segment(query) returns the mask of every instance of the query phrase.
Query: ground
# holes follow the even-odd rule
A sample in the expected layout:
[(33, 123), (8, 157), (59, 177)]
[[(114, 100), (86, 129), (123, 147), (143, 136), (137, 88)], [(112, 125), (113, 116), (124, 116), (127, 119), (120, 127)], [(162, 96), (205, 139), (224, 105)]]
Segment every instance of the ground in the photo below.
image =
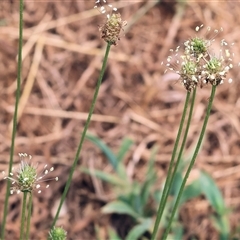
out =
[[(218, 29), (223, 28), (223, 32), (213, 37), (235, 43), (234, 47), (234, 64), (240, 61), (239, 20), (240, 3), (227, 1), (202, 2), (186, 1), (186, 4), (167, 1), (157, 3), (153, 1), (119, 1), (111, 3), (118, 8), (122, 16), (128, 23), (117, 45), (112, 47), (106, 70), (90, 126), (89, 131), (99, 137), (116, 153), (124, 137), (130, 137), (134, 143), (125, 159), (126, 167), (133, 166), (133, 178), (139, 181), (143, 179), (153, 144), (159, 147), (155, 161), (158, 179), (155, 186), (161, 186), (165, 178), (179, 124), (186, 92), (175, 74), (170, 72), (164, 73), (166, 68), (165, 64), (170, 48), (175, 48), (189, 38), (196, 35), (195, 27), (202, 24)], [(107, 18), (94, 8), (94, 2), (73, 0), (69, 1), (32, 1), (26, 0), (24, 5), (23, 58), (21, 97), (19, 105), (17, 135), (15, 141), (15, 164), (19, 163), (18, 152), (25, 152), (32, 155), (35, 162), (46, 163), (55, 167), (54, 175), (59, 176), (59, 182), (52, 182), (50, 187), (41, 194), (34, 193), (33, 217), (31, 229), (32, 239), (45, 239), (55, 212), (76, 152), (77, 146), (87, 117), (100, 69), (106, 44), (100, 37), (99, 28)], [(218, 86), (211, 116), (202, 148), (188, 182), (196, 178), (201, 169), (212, 175), (223, 195), (227, 206), (231, 209), (230, 216), (231, 233), (239, 226), (240, 213), (240, 155), (240, 126), (239, 71), (237, 67), (231, 71), (230, 76), (234, 81), (230, 84), (226, 82)], [(126, 219), (119, 217), (117, 222), (101, 213), (101, 207), (114, 197), (112, 188), (98, 180), (81, 173), (78, 168), (74, 174), (73, 179), (58, 225), (63, 226), (68, 233), (68, 239), (96, 239), (96, 230), (98, 226), (100, 239), (106, 239), (107, 226), (113, 225), (122, 235), (126, 234), (122, 222), (127, 223)], [(13, 113), (15, 101), (17, 66), (19, 1), (2, 0), (0, 4), (0, 74), (1, 108), (0, 123), (0, 167), (2, 172), (8, 168)], [(190, 201), (182, 207), (180, 217), (183, 225), (185, 239), (217, 239), (218, 235), (209, 217), (212, 210), (204, 196)], [(211, 86), (205, 86), (197, 91), (196, 103), (186, 149), (184, 156), (188, 156), (193, 151), (210, 96)], [(99, 169), (109, 172), (113, 172), (105, 156), (90, 142), (86, 140), (77, 165)], [(6, 230), (6, 239), (19, 239), (19, 231), (21, 195), (11, 195)], [(1, 180), (0, 211), (2, 213), (6, 186), (5, 182)]]

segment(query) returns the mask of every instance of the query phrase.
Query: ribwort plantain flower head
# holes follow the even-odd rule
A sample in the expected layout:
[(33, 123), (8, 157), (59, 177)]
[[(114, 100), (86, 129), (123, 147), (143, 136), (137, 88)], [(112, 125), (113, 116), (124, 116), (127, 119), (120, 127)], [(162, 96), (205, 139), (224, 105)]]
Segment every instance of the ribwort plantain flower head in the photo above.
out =
[[(101, 38), (105, 40), (106, 42), (111, 44), (112, 45), (116, 45), (118, 40), (120, 40), (120, 34), (123, 29), (123, 27), (127, 25), (127, 22), (122, 20), (121, 18), (121, 14), (117, 12), (119, 10), (110, 4), (109, 3), (108, 5), (106, 0), (98, 0), (94, 3), (97, 4), (93, 7), (95, 8), (99, 8), (101, 13), (105, 15), (106, 17), (106, 21), (103, 25), (99, 26), (99, 30), (101, 34)], [(116, 12), (114, 13), (106, 13), (108, 12), (107, 9), (111, 9), (109, 10)]]
[[(32, 158), (32, 156), (25, 153), (19, 153), (19, 156), (21, 161), (19, 165), (19, 167), (15, 172), (11, 172), (9, 176), (5, 176), (4, 178), (4, 179), (8, 179), (12, 182), (12, 186), (10, 190), (10, 192), (12, 195), (15, 191), (18, 195), (20, 192), (31, 192), (35, 190), (39, 193), (41, 193), (41, 182), (51, 180), (53, 179), (44, 179), (48, 174), (54, 170), (54, 168), (47, 169), (47, 165), (45, 165), (41, 173), (39, 174), (38, 175), (37, 169), (38, 165), (34, 166), (30, 161)], [(58, 177), (53, 178), (57, 181), (58, 181)], [(45, 187), (47, 188), (50, 186), (48, 185)], [(1, 172), (3, 173), (4, 176), (5, 172)]]
[(197, 70), (198, 72), (197, 64), (194, 62), (188, 59), (186, 59), (182, 64), (180, 72), (180, 75), (182, 83), (188, 91), (190, 91), (196, 87), (198, 83), (198, 80), (196, 76), (198, 75)]
[[(227, 77), (228, 72), (233, 68), (233, 59), (234, 55), (231, 50), (232, 44), (229, 46), (227, 42), (223, 39), (217, 47), (219, 50), (218, 56), (214, 50), (213, 45), (217, 45), (214, 37), (220, 32), (218, 31), (223, 31), (222, 27), (220, 30), (214, 30), (212, 34), (215, 36), (208, 39), (203, 37), (196, 36), (184, 42), (184, 48), (183, 52), (179, 57), (180, 47), (179, 45), (175, 50), (171, 49), (170, 52), (174, 53), (174, 56), (168, 56), (166, 65), (168, 70), (175, 71), (180, 77), (180, 81), (183, 85), (187, 91), (191, 91), (198, 86), (202, 86), (205, 84), (209, 83), (212, 85), (218, 85), (223, 83)], [(195, 29), (197, 33), (203, 26), (203, 24)], [(208, 27), (206, 32), (209, 34), (212, 28)], [(228, 82), (232, 82), (231, 77)]]
[(206, 56), (209, 43), (209, 42), (203, 39), (198, 37), (195, 37), (189, 40), (184, 43), (185, 47), (185, 53), (191, 55), (193, 55), (197, 60), (198, 61), (204, 56)]
[(67, 238), (67, 232), (61, 227), (54, 227), (49, 233), (49, 239), (52, 240), (66, 240)]
[[(214, 54), (209, 54), (209, 60), (207, 60), (205, 65), (202, 67), (206, 70), (202, 72), (205, 74), (205, 78), (207, 82), (208, 82), (212, 85), (218, 85), (224, 83), (227, 77), (228, 72), (233, 68), (233, 58), (234, 54), (231, 54), (231, 52), (226, 41), (222, 39), (221, 46), (219, 53), (219, 57)], [(230, 82), (231, 84), (232, 80), (230, 77), (228, 80), (229, 84)]]

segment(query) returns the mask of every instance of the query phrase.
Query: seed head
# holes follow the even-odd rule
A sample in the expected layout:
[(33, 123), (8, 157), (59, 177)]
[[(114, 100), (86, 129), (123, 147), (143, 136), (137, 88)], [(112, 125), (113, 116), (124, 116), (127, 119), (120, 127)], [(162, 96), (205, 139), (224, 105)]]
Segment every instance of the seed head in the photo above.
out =
[(101, 32), (101, 38), (102, 38), (108, 43), (113, 44), (111, 45), (116, 45), (118, 40), (120, 40), (120, 38), (119, 36), (121, 31), (126, 24), (126, 22), (124, 21), (122, 21), (120, 13), (116, 13), (118, 14), (112, 14), (105, 24), (104, 25), (99, 27), (99, 31)]
[[(113, 44), (111, 45), (116, 45), (118, 40), (120, 40), (120, 34), (122, 29), (123, 31), (123, 27), (127, 25), (127, 22), (122, 20), (121, 18), (121, 14), (116, 12), (118, 11), (117, 8), (113, 7), (113, 6), (109, 4), (108, 5), (106, 0), (98, 0), (94, 3), (97, 4), (93, 7), (95, 8), (99, 8), (101, 13), (105, 15), (106, 17), (106, 21), (103, 25), (99, 26), (99, 30), (101, 34), (101, 38), (102, 38), (108, 43)], [(108, 13), (108, 9), (109, 9), (117, 13)]]
[[(21, 161), (18, 168), (15, 173), (11, 172), (9, 176), (5, 176), (4, 178), (4, 179), (8, 179), (13, 182), (12, 183), (13, 187), (12, 185), (10, 192), (12, 195), (15, 191), (18, 195), (21, 192), (32, 192), (33, 190), (37, 190), (39, 194), (40, 192), (41, 194), (41, 182), (50, 180), (52, 179), (42, 179), (49, 175), (47, 174), (51, 172), (55, 169), (53, 167), (48, 170), (46, 164), (43, 169), (43, 170), (39, 175), (37, 172), (37, 165), (35, 166), (31, 163), (29, 163), (32, 158), (32, 156), (25, 153), (19, 153), (19, 156)], [(53, 178), (57, 181), (58, 181), (58, 177)], [(47, 188), (50, 186), (48, 185), (45, 187)], [(1, 172), (3, 173), (4, 176), (5, 172)]]

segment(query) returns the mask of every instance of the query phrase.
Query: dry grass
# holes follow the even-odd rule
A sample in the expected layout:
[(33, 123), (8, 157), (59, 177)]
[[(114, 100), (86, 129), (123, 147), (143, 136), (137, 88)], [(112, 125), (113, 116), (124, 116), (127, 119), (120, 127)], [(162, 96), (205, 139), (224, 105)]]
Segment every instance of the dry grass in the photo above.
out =
[[(34, 211), (32, 223), (32, 239), (45, 239), (56, 207), (65, 183), (87, 115), (101, 64), (105, 43), (99, 38), (98, 27), (104, 20), (97, 11), (92, 9), (93, 3), (89, 1), (50, 1), (26, 1), (24, 15), (25, 26), (24, 31), (22, 94), (19, 108), (18, 131), (14, 153), (25, 152), (32, 155), (34, 160), (54, 165), (61, 181), (51, 184), (51, 189), (34, 198)], [(153, 7), (142, 18), (139, 9), (144, 10), (153, 2), (118, 2), (123, 20), (128, 20), (128, 29), (117, 46), (112, 48), (106, 72), (90, 127), (90, 131), (102, 139), (113, 149), (117, 149), (122, 139), (127, 136), (133, 139), (135, 144), (126, 160), (129, 167), (129, 174), (141, 180), (144, 173), (144, 167), (149, 158), (150, 151), (149, 146), (156, 142), (160, 149), (156, 158), (156, 166), (158, 170), (158, 184), (162, 183), (170, 157), (180, 118), (185, 96), (185, 91), (172, 75), (163, 75), (164, 69), (161, 63), (167, 57), (169, 48), (173, 48), (194, 34), (194, 27), (202, 23), (215, 28), (224, 27), (224, 35), (218, 36), (235, 43), (235, 60), (240, 61), (239, 22), (240, 5), (236, 2), (189, 2), (184, 10), (173, 3), (162, 2)], [(213, 112), (208, 125), (204, 145), (195, 165), (195, 170), (189, 180), (195, 178), (194, 173), (199, 169), (205, 170), (213, 176), (222, 191), (228, 206), (235, 210), (231, 213), (231, 227), (233, 231), (240, 221), (240, 166), (240, 124), (239, 73), (236, 68), (232, 73), (233, 83), (219, 86), (213, 106)], [(10, 140), (16, 85), (16, 61), (18, 34), (18, 1), (4, 1), (0, 1), (0, 87), (1, 95), (0, 110), (0, 168), (5, 171), (9, 158)], [(106, 227), (109, 223), (107, 217), (100, 217), (100, 207), (113, 196), (110, 189), (82, 174), (77, 169), (59, 223), (69, 232), (69, 239), (95, 239), (94, 226), (99, 226), (102, 240), (106, 235)], [(200, 239), (217, 239), (217, 235), (209, 219), (210, 210), (206, 199), (200, 198), (185, 204), (181, 217), (185, 228), (186, 239), (193, 235)], [(205, 87), (198, 91), (195, 110), (189, 136), (187, 155), (191, 152), (199, 132), (210, 92), (210, 87)], [(90, 142), (86, 141), (78, 164), (111, 171), (104, 156)], [(10, 210), (7, 221), (7, 239), (17, 239), (19, 235), (20, 204), (20, 195), (15, 195), (10, 198)], [(1, 181), (0, 212), (3, 208), (5, 184)]]

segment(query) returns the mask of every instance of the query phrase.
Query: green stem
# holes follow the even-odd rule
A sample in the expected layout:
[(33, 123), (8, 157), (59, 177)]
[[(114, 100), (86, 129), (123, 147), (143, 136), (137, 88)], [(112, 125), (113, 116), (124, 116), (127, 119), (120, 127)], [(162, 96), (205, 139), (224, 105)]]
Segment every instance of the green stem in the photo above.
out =
[(108, 57), (110, 50), (111, 45), (112, 44), (108, 43), (103, 61), (102, 68), (98, 79), (97, 84), (93, 98), (91, 106), (89, 112), (87, 120), (83, 131), (79, 145), (76, 153), (74, 162), (70, 171), (68, 179), (64, 189), (64, 191), (61, 197), (60, 203), (56, 214), (51, 227), (52, 228), (54, 227), (58, 218), (60, 211), (60, 210), (65, 199), (70, 186), (74, 170), (75, 170), (79, 157), (81, 150), (85, 137), (91, 118), (94, 109), (98, 94), (101, 84), (102, 80), (106, 67)]
[(29, 238), (30, 228), (30, 223), (32, 212), (32, 193), (33, 192), (29, 193), (28, 205), (28, 209), (27, 222), (26, 237), (26, 239), (31, 239)]
[[(18, 53), (18, 63), (17, 78), (17, 82), (16, 97), (14, 114), (13, 119), (13, 125), (11, 141), (10, 157), (8, 174), (9, 176), (12, 170), (13, 160), (14, 151), (15, 139), (17, 128), (17, 119), (18, 107), (20, 95), (21, 78), (22, 58), (22, 42), (23, 38), (22, 34), (23, 30), (23, 10), (24, 0), (20, 0), (19, 13), (19, 32)], [(9, 180), (7, 182), (7, 188), (5, 198), (4, 206), (4, 210), (2, 224), (1, 235), (1, 239), (5, 239), (5, 228), (7, 215), (8, 209), (8, 205), (10, 190), (11, 184)]]
[(182, 155), (186, 142), (188, 133), (190, 126), (190, 124), (192, 117), (193, 110), (195, 101), (196, 93), (196, 87), (193, 92), (193, 96), (192, 97), (190, 109), (186, 126), (185, 132), (183, 138), (183, 139), (178, 156), (176, 163), (174, 167), (174, 169), (171, 177), (169, 186), (167, 190), (166, 196), (164, 200), (163, 206), (163, 210), (164, 210), (169, 194), (171, 188), (180, 162)]
[(175, 203), (173, 208), (171, 216), (169, 221), (168, 226), (164, 234), (163, 239), (163, 240), (166, 239), (169, 233), (173, 219), (175, 214), (182, 195), (185, 185), (195, 161), (201, 146), (202, 142), (206, 129), (212, 106), (212, 105), (216, 90), (216, 86), (212, 86), (212, 90), (208, 105), (206, 114), (202, 128), (200, 134), (198, 142), (191, 161), (188, 168), (183, 180)]
[(20, 240), (24, 240), (25, 239), (24, 236), (24, 231), (25, 221), (26, 205), (27, 196), (28, 192), (24, 192), (23, 195), (22, 210), (21, 222), (20, 235)]
[(171, 160), (170, 162), (166, 180), (161, 198), (160, 203), (157, 214), (157, 217), (155, 222), (154, 229), (152, 235), (151, 240), (155, 240), (156, 238), (157, 233), (158, 229), (162, 216), (164, 210), (165, 200), (167, 197), (167, 190), (169, 189), (170, 179), (171, 181), (172, 170), (174, 163), (174, 161), (179, 143), (183, 128), (185, 118), (187, 111), (188, 106), (191, 93), (192, 92), (187, 92), (183, 111), (182, 116), (180, 123), (179, 128), (176, 139), (174, 147), (172, 154)]

